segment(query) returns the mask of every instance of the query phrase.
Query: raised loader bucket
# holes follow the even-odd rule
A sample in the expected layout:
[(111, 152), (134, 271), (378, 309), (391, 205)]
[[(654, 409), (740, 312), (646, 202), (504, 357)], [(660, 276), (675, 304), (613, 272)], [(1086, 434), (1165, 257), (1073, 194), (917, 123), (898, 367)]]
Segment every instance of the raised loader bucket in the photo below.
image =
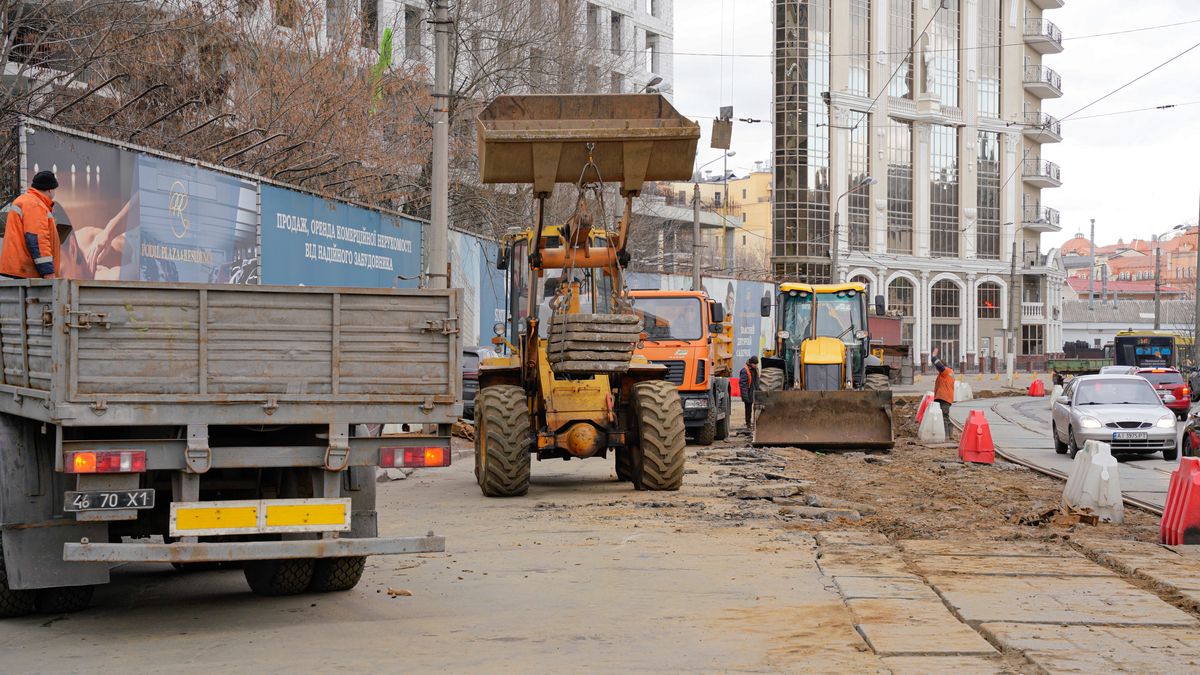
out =
[(814, 391), (788, 390), (790, 391), (757, 392), (755, 425), (752, 443), (756, 446), (794, 446), (812, 450), (855, 450), (890, 449), (895, 445), (892, 421), (892, 391)]
[[(639, 192), (644, 181), (690, 180), (700, 132), (699, 125), (681, 115), (660, 94), (613, 94), (605, 95), (551, 95), (499, 96), (476, 118), (481, 179), (485, 183), (533, 183), (534, 193), (550, 193), (556, 183), (577, 184), (588, 157), (587, 144), (594, 143), (592, 157), (604, 182), (621, 182), (624, 193)], [(597, 182), (595, 172), (589, 172), (585, 182)]]

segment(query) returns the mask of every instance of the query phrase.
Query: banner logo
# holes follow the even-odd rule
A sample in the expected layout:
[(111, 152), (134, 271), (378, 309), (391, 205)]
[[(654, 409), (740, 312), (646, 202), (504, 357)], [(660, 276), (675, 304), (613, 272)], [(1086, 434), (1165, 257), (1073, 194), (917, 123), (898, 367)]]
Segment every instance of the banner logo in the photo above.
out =
[(182, 239), (187, 235), (190, 227), (185, 215), (189, 197), (183, 182), (177, 180), (172, 183), (168, 199), (168, 211), (171, 216), (178, 217), (179, 225), (172, 221), (172, 230), (176, 238)]

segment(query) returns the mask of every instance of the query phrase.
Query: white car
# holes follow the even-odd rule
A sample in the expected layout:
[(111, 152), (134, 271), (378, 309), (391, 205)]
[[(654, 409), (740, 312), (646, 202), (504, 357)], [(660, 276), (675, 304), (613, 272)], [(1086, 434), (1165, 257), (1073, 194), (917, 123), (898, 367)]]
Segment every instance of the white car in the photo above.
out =
[(1056, 453), (1074, 456), (1089, 439), (1109, 443), (1114, 454), (1130, 453), (1147, 454), (1161, 451), (1165, 461), (1174, 461), (1177, 457), (1176, 415), (1166, 405), (1152, 385), (1144, 378), (1134, 375), (1089, 375), (1075, 378), (1066, 384), (1061, 396), (1052, 403), (1052, 432)]

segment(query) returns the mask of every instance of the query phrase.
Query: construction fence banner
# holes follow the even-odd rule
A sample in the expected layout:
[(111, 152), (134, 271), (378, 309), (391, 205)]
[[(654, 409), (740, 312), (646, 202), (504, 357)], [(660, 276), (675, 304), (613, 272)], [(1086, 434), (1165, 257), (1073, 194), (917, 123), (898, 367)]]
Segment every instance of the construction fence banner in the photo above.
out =
[(261, 187), (261, 213), (262, 283), (285, 285), (368, 287), (373, 288), (416, 287), (420, 269), (420, 222), (264, 183)]
[(256, 229), (257, 186), (250, 180), (37, 127), (28, 127), (24, 135), (24, 166), (29, 177), (46, 168), (55, 172), (59, 185), (55, 195), (54, 215), (63, 236), (63, 257), (59, 264), (61, 274), (70, 278), (203, 283), (257, 283)]

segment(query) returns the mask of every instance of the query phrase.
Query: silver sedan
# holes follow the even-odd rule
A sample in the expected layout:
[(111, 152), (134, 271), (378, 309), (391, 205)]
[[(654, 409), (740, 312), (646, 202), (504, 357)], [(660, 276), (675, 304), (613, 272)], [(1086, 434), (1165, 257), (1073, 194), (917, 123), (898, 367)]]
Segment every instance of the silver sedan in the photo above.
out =
[(1135, 375), (1089, 375), (1075, 378), (1066, 385), (1061, 396), (1052, 404), (1052, 431), (1056, 452), (1073, 457), (1089, 439), (1110, 443), (1114, 454), (1125, 453), (1148, 454), (1161, 451), (1165, 460), (1172, 461), (1177, 457), (1176, 417), (1147, 380)]

